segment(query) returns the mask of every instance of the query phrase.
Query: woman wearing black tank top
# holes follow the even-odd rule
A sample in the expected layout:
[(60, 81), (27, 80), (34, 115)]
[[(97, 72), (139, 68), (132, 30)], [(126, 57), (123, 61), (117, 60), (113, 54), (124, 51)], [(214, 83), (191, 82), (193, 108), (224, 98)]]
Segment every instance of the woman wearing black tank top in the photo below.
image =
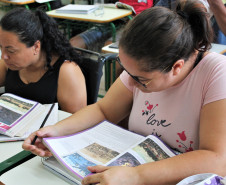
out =
[(2, 54), (0, 64), (0, 86), (5, 86), (5, 90), (7, 93), (11, 93), (30, 99), (37, 101), (43, 104), (57, 102), (62, 110), (73, 113), (85, 106), (86, 106), (86, 89), (84, 76), (79, 66), (79, 55), (74, 50), (67, 39), (63, 35), (58, 28), (57, 23), (45, 13), (40, 10), (37, 10), (33, 12), (24, 8), (15, 8), (7, 13), (0, 21), (0, 45)]

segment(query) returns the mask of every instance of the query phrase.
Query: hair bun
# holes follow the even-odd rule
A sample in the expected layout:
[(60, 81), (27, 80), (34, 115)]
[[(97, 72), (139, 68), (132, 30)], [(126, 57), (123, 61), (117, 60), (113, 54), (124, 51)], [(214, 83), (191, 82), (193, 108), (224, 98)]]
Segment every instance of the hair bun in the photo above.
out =
[(188, 22), (189, 16), (186, 12), (180, 10), (179, 9), (176, 13), (182, 17), (182, 18), (187, 20)]

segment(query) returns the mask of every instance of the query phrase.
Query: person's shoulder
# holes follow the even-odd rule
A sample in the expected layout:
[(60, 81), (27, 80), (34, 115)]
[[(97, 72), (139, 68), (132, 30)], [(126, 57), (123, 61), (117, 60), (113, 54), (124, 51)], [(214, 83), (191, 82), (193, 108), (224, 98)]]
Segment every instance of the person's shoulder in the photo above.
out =
[(215, 52), (211, 52), (209, 53), (202, 59), (201, 64), (199, 67), (201, 71), (206, 72), (210, 71), (208, 72), (214, 73), (214, 71), (219, 73), (221, 70), (222, 72), (226, 70), (226, 56), (223, 55)]
[(202, 59), (204, 60), (208, 63), (216, 64), (220, 64), (223, 63), (221, 64), (226, 65), (226, 56), (223, 55), (215, 52), (210, 52)]
[(85, 77), (82, 71), (78, 65), (74, 62), (69, 61), (67, 60), (62, 64), (59, 72), (58, 81), (58, 87), (65, 90), (66, 89), (72, 93), (72, 92), (76, 94), (76, 90), (79, 88), (81, 88), (82, 89), (85, 85)]
[(67, 73), (71, 73), (71, 72), (73, 73), (77, 71), (81, 71), (81, 69), (77, 63), (73, 61), (65, 60), (64, 61), (60, 68), (60, 72), (63, 73), (61, 72)]

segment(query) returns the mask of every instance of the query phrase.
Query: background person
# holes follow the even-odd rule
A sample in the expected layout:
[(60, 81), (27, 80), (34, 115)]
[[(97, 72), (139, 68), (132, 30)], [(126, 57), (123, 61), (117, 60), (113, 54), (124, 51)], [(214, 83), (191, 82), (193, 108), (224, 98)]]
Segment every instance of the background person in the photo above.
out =
[[(99, 166), (87, 167), (90, 171), (96, 173), (83, 179), (83, 185), (95, 183), (100, 184), (117, 185), (170, 184), (175, 184), (186, 177), (196, 174), (205, 173), (213, 173), (225, 176), (226, 157), (225, 136), (226, 126), (225, 122), (226, 100), (226, 57), (217, 53), (212, 53), (208, 51), (211, 46), (213, 33), (205, 7), (199, 1), (193, 0), (181, 1), (174, 11), (163, 7), (155, 7), (145, 10), (134, 18), (126, 27), (119, 42), (119, 56), (118, 61), (125, 70), (111, 87), (103, 99), (92, 105), (85, 108), (66, 119), (53, 126), (43, 128), (29, 136), (23, 144), (23, 148), (41, 156), (47, 156), (52, 155), (41, 142), (42, 137), (69, 135), (93, 126), (106, 119), (116, 124), (129, 114), (129, 129), (139, 134), (146, 135), (153, 134), (157, 136), (170, 147), (183, 153), (174, 157), (134, 167), (109, 167)], [(34, 145), (30, 144), (36, 134), (40, 137)]]
[[(226, 27), (226, 13), (225, 0), (199, 0), (206, 5), (207, 10), (210, 10), (211, 19), (213, 30), (214, 28), (215, 37), (213, 42), (220, 44), (226, 44), (226, 31), (225, 33)], [(159, 0), (156, 4), (155, 6), (162, 6), (167, 7), (171, 9), (172, 7), (173, 9), (176, 4), (177, 0)]]
[(86, 105), (86, 89), (84, 76), (79, 66), (79, 55), (74, 50), (67, 39), (62, 34), (58, 29), (56, 22), (45, 13), (40, 10), (33, 12), (24, 8), (15, 8), (8, 12), (0, 21), (0, 44), (3, 61), (0, 61), (0, 86), (5, 86), (5, 93), (12, 93), (22, 97), (37, 101), (43, 104), (58, 102), (61, 109), (65, 111), (73, 113)]
[[(112, 31), (109, 26), (103, 25), (104, 26), (99, 25), (98, 26), (94, 26), (89, 29), (84, 31), (81, 33), (77, 34), (76, 29), (76, 27), (74, 31), (76, 33), (72, 33), (73, 37), (69, 40), (72, 46), (86, 49), (94, 51), (101, 52), (102, 47), (107, 43), (108, 44), (109, 44), (113, 41), (111, 41)], [(108, 3), (112, 3), (121, 2), (133, 7), (136, 12), (137, 13), (133, 16), (137, 15), (144, 10), (153, 6), (153, 0), (106, 0), (103, 2)], [(121, 19), (113, 21), (113, 22), (116, 27), (118, 35), (120, 35), (122, 27), (124, 27), (127, 23), (129, 19), (127, 18), (123, 18), (125, 19)]]
[(223, 4), (223, 1), (221, 0), (207, 0), (209, 4), (210, 8), (214, 15), (215, 20), (213, 20), (214, 24), (214, 29), (217, 34), (217, 42), (222, 44), (226, 44), (226, 8), (224, 3), (226, 2), (225, 0)]

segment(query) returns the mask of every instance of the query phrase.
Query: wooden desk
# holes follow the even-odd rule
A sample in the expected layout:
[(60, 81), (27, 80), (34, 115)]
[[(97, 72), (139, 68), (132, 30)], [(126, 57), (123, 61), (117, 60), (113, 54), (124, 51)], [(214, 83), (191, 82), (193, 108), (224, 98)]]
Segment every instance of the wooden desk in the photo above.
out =
[[(51, 185), (67, 185), (68, 183), (56, 176), (44, 168), (41, 163), (41, 158), (39, 157), (34, 157), (28, 161), (18, 166), (7, 172), (1, 176), (0, 177), (0, 181), (5, 184), (8, 185), (40, 185), (44, 184)], [(21, 147), (23, 142), (19, 141), (21, 142), (14, 142), (0, 143), (0, 161), (3, 161), (21, 151), (22, 151), (22, 147)], [(59, 117), (58, 115), (59, 120), (61, 120), (69, 116), (71, 114), (61, 111), (59, 111)]]
[[(112, 34), (113, 42), (115, 42), (116, 34), (116, 29), (114, 24), (113, 21), (126, 17), (132, 15), (132, 11), (130, 10), (125, 9), (109, 8), (104, 7), (104, 13), (96, 16), (95, 11), (89, 14), (72, 14), (58, 13), (57, 14), (55, 10), (49, 11), (46, 13), (50, 16), (56, 18), (62, 19), (79, 21), (95, 23), (106, 24), (106, 23), (111, 25), (112, 30)], [(100, 10), (95, 10), (98, 11)], [(131, 17), (130, 18), (131, 20)]]

